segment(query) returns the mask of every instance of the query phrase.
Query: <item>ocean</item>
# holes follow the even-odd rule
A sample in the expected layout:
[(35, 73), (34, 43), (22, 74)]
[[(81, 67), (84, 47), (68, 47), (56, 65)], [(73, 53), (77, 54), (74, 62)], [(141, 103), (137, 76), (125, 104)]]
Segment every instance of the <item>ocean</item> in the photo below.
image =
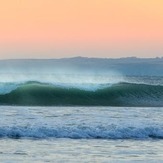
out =
[(163, 107), (86, 107), (43, 107), (1, 106), (0, 109), (1, 114), (0, 115), (1, 122), (0, 127), (0, 162), (77, 162), (135, 162), (139, 161), (148, 162), (163, 162), (163, 123), (162, 119), (163, 115)]
[[(143, 63), (145, 68), (141, 71), (137, 71), (137, 67), (126, 68), (124, 65), (129, 65), (123, 63), (119, 70), (114, 69), (115, 63), (112, 64), (110, 68), (102, 66), (100, 68), (93, 62), (96, 66), (91, 69), (87, 67), (83, 69), (80, 63), (75, 69), (69, 66), (67, 69), (56, 68), (51, 65), (40, 62), (36, 64), (36, 60), (29, 63), (26, 60), (24, 65), (21, 61), (11, 61), (5, 61), (5, 69), (1, 62), (0, 66), (4, 69), (0, 69), (0, 150), (0, 162), (28, 162), (97, 162), (163, 162), (163, 78), (161, 68), (157, 68), (156, 76), (152, 74), (156, 71), (149, 71), (153, 63), (147, 66)], [(93, 63), (83, 61), (82, 64), (91, 65)], [(130, 65), (137, 65), (139, 69), (138, 62)], [(158, 67), (162, 67), (162, 62), (160, 62)], [(36, 65), (43, 65), (39, 67)]]

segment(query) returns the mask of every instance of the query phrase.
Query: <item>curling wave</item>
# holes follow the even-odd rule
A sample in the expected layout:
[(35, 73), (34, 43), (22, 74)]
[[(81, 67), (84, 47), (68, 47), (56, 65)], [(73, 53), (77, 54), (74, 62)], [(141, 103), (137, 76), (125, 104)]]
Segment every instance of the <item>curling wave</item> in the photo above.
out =
[(6, 89), (0, 91), (0, 105), (19, 105), (26, 106), (24, 105), (33, 106), (163, 106), (163, 85), (150, 85), (144, 84), (126, 83), (124, 82), (111, 85), (107, 84), (99, 85), (98, 89), (92, 90), (75, 87), (70, 87), (66, 86), (56, 85), (46, 83), (32, 82), (28, 82), (20, 84), (11, 84), (6, 87)]

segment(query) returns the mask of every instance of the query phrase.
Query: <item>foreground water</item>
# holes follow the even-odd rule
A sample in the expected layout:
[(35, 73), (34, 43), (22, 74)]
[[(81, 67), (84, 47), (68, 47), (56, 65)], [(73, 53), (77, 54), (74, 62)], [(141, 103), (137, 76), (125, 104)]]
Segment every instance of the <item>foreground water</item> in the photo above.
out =
[(83, 139), (85, 140), (80, 139), (76, 140), (70, 139), (52, 139), (38, 140), (24, 139), (16, 140), (8, 139), (10, 140), (4, 139), (0, 139), (0, 162), (28, 162), (26, 163), (33, 162), (91, 162), (131, 162), (135, 162), (139, 161), (146, 162), (163, 162), (163, 140), (103, 140), (95, 139), (91, 140)]
[(163, 108), (161, 107), (142, 108), (138, 107), (25, 107), (1, 106), (0, 109), (1, 114), (0, 115), (0, 162), (109, 162), (124, 162), (128, 161), (159, 162), (163, 162), (163, 123), (162, 119), (163, 115)]

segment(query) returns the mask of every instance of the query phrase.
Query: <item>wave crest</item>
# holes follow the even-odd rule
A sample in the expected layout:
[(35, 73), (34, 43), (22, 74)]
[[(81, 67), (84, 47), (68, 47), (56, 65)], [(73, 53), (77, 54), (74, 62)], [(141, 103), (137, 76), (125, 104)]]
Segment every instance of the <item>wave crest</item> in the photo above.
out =
[(59, 106), (57, 105), (64, 106), (163, 106), (163, 86), (159, 85), (136, 84), (132, 83), (120, 83), (111, 85), (107, 84), (99, 85), (99, 88), (96, 90), (87, 90), (79, 88), (69, 87), (62, 86), (36, 82), (26, 82), (28, 83), (21, 84), (15, 87), (12, 91), (5, 94), (0, 94), (0, 104), (7, 105), (23, 105), (52, 106)]
[(105, 127), (98, 127), (94, 128), (77, 126), (79, 127), (73, 128), (65, 127), (59, 128), (35, 127), (9, 127), (11, 128), (6, 127), (0, 128), (0, 137), (3, 138), (5, 137), (10, 138), (36, 138), (40, 139), (51, 138), (62, 138), (81, 139), (146, 139), (150, 138), (155, 139), (163, 139), (163, 128), (158, 127), (154, 126), (141, 128), (128, 127), (120, 128), (111, 126)]

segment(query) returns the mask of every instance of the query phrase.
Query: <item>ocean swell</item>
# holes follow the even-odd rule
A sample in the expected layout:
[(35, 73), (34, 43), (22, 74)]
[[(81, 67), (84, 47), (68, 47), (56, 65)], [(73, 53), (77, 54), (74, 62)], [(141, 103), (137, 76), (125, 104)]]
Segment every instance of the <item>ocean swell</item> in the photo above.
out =
[(7, 92), (0, 91), (0, 105), (18, 105), (27, 106), (25, 105), (32, 106), (163, 106), (163, 85), (152, 85), (144, 84), (126, 83), (124, 82), (110, 85), (106, 84), (98, 85), (97, 89), (85, 89), (76, 87), (57, 85), (45, 83), (33, 82), (25, 82), (18, 85), (10, 84), (11, 89), (6, 89), (10, 87), (6, 87), (4, 90)]

